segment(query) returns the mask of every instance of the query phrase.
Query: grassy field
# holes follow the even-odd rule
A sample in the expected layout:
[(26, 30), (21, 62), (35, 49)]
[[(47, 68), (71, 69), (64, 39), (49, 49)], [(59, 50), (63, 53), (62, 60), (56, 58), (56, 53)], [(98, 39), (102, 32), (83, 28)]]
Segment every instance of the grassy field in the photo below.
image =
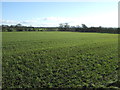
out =
[(96, 88), (101, 87), (105, 87), (110, 83), (116, 82), (118, 77), (117, 78), (118, 62), (118, 35), (116, 34), (93, 33), (88, 33), (70, 32), (3, 32), (3, 54), (2, 52), (3, 57), (2, 61), (3, 71), (3, 88), (27, 88), (58, 87), (68, 88), (69, 87), (75, 88), (82, 87), (94, 87)]

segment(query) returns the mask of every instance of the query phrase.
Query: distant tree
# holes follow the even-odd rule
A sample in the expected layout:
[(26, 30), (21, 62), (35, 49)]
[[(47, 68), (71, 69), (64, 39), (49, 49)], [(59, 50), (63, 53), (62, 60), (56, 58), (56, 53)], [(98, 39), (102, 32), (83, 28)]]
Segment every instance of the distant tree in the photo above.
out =
[(75, 29), (76, 32), (80, 32), (82, 28), (78, 25), (77, 25)]
[(67, 22), (66, 24), (65, 22), (64, 26), (65, 28), (69, 28), (70, 27)]
[(58, 30), (61, 31), (63, 31), (64, 25), (61, 23), (60, 22)]
[(24, 25), (23, 27), (22, 24), (19, 24), (15, 25), (16, 32), (17, 31), (25, 31), (23, 29)]
[(59, 31), (69, 31), (70, 25), (67, 24), (69, 23), (60, 23), (59, 26)]
[(70, 31), (70, 25), (67, 23), (65, 23), (64, 26), (65, 31)]
[(76, 31), (76, 27), (74, 26), (70, 26), (69, 30), (70, 28), (70, 32), (71, 31), (75, 32)]
[(7, 30), (8, 32), (12, 32), (13, 30), (13, 28), (8, 28)]
[(79, 31), (84, 32), (88, 32), (88, 27), (84, 24), (82, 24), (82, 29)]
[(61, 31), (65, 31), (80, 32), (90, 32), (105, 33), (116, 33), (114, 34), (119, 33), (120, 33), (120, 28), (105, 27), (100, 27), (102, 26), (96, 27), (88, 27), (84, 24), (83, 23), (81, 28), (78, 24), (75, 28), (75, 26), (71, 26), (67, 23), (61, 23), (60, 22), (59, 27), (40, 27), (26, 26), (22, 26), (21, 24), (13, 25), (8, 26), (10, 25), (1, 25), (0, 27), (3, 27), (1, 28), (3, 32), (7, 32), (18, 31), (58, 31), (56, 30)]
[(82, 24), (82, 28), (85, 29), (89, 28), (84, 24)]
[(2, 31), (4, 32), (9, 31), (8, 28), (9, 30), (9, 26), (7, 25), (2, 25)]
[(20, 27), (22, 26), (22, 24), (18, 24), (15, 26)]
[(118, 26), (117, 31), (117, 33), (120, 34), (120, 28)]

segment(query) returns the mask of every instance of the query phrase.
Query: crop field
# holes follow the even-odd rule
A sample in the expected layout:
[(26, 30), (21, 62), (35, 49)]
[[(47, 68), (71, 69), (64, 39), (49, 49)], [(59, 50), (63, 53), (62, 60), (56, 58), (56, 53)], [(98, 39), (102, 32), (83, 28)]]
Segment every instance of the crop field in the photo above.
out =
[(92, 33), (69, 32), (59, 32), (55, 31), (57, 32), (3, 32), (2, 35), (3, 42), (2, 43), (2, 65), (3, 69), (2, 74), (3, 75), (2, 84), (3, 88), (45, 88), (43, 87), (52, 88), (73, 88), (92, 87), (96, 88), (103, 87), (107, 87), (108, 84), (116, 82), (118, 79), (117, 70), (118, 72), (118, 34)]

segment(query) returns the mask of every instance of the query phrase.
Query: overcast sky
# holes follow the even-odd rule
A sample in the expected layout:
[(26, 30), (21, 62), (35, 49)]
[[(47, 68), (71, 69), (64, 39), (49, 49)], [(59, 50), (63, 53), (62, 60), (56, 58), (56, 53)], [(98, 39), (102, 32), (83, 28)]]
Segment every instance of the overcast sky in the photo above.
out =
[(23, 25), (32, 26), (46, 26), (44, 27), (51, 26), (59, 26), (60, 23), (69, 23), (69, 25), (74, 26), (78, 25), (85, 24), (90, 27), (90, 26), (94, 26), (113, 27), (117, 27), (118, 25), (118, 2), (111, 1), (113, 2), (2, 2), (2, 24), (13, 25), (20, 23)]

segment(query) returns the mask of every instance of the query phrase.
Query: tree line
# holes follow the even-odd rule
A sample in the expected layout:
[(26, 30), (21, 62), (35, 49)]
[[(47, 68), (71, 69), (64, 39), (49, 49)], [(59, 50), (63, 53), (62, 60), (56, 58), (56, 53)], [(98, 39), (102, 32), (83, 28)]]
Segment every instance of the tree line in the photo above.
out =
[(63, 31), (78, 32), (91, 32), (106, 33), (117, 33), (115, 34), (120, 33), (120, 28), (114, 28), (108, 27), (110, 28), (104, 27), (100, 27), (102, 26), (96, 27), (88, 27), (84, 24), (82, 24), (80, 28), (79, 24), (78, 26), (71, 26), (67, 23), (62, 23), (58, 25), (60, 26), (58, 27), (38, 27), (26, 26), (20, 25), (22, 24), (13, 25), (7, 26), (9, 25), (1, 25), (2, 29), (2, 32), (14, 32), (18, 31), (16, 32), (23, 31)]
[(67, 24), (69, 23), (62, 23), (64, 24), (60, 24), (59, 27), (59, 31), (66, 31), (79, 32), (93, 32), (106, 33), (117, 33), (115, 34), (120, 33), (120, 28), (116, 28), (108, 27), (109, 28), (105, 27), (100, 27), (102, 26), (96, 27), (88, 27), (84, 24), (82, 24), (82, 27), (78, 26), (74, 27), (76, 26), (71, 26)]

